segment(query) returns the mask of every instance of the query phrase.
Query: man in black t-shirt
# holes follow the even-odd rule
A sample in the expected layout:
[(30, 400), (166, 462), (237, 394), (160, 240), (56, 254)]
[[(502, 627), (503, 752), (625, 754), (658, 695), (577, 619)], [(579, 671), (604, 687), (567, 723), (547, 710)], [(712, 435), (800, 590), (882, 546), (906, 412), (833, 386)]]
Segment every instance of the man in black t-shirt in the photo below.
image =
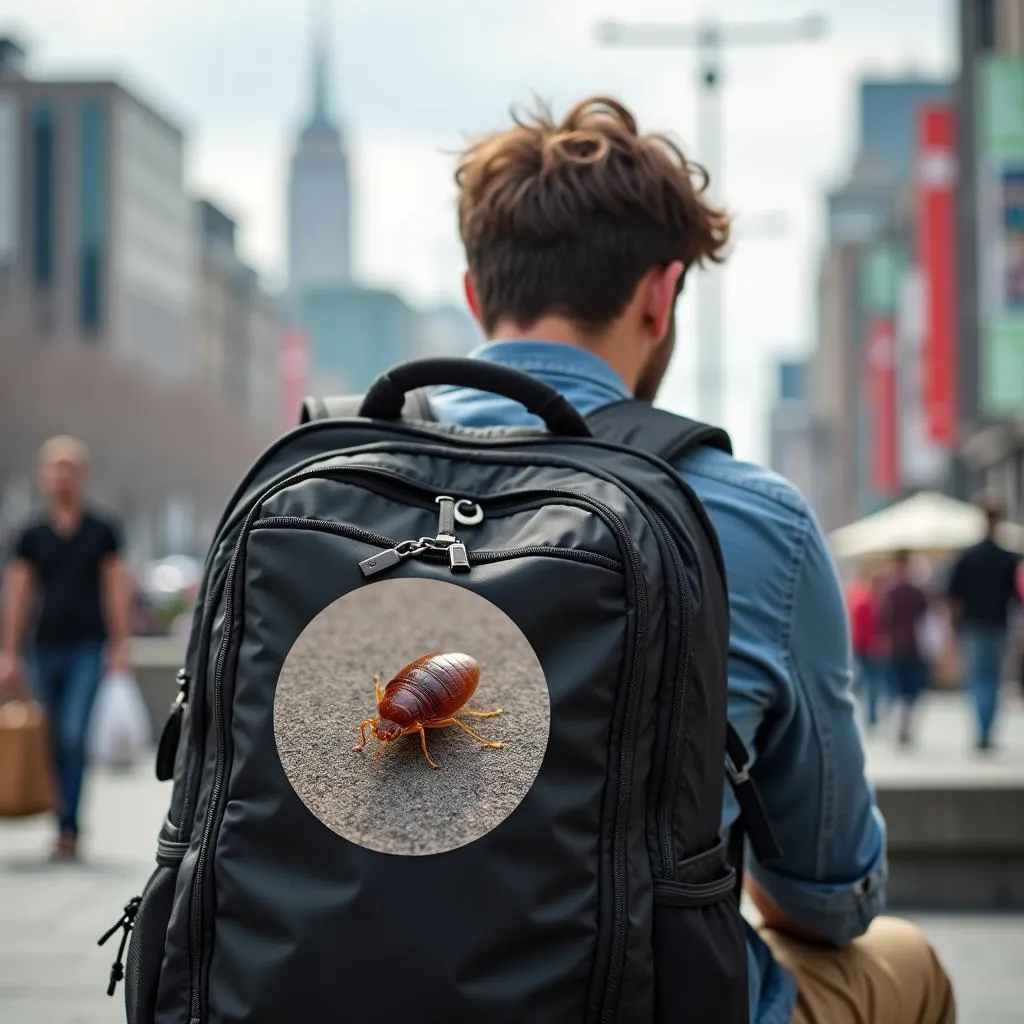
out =
[(64, 436), (48, 440), (40, 454), (40, 484), (48, 505), (46, 516), (26, 527), (16, 541), (4, 581), (0, 651), (0, 690), (15, 694), (25, 686), (29, 663), (37, 695), (49, 714), (54, 743), (55, 769), (60, 794), (59, 837), (54, 854), (57, 858), (74, 857), (77, 851), (78, 811), (85, 770), (87, 726), (103, 672), (129, 669), (130, 590), (122, 558), (117, 527), (85, 509), (84, 489), (87, 452), (79, 440)]
[(979, 727), (977, 743), (978, 750), (988, 750), (992, 745), (992, 732), (997, 713), (1002, 674), (1007, 652), (1009, 611), (1017, 596), (1017, 572), (1019, 557), (998, 545), (995, 535), (1002, 518), (1001, 508), (991, 503), (983, 503), (987, 526), (985, 539), (963, 552), (953, 566), (947, 589), (947, 595), (959, 631), (964, 654), (967, 685), (973, 697)]

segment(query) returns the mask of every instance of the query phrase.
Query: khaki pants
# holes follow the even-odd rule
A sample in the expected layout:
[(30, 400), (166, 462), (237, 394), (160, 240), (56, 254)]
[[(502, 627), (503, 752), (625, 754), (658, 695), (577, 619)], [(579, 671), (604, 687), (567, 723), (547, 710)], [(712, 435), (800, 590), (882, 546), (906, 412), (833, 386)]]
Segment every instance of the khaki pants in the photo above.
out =
[(798, 1001), (792, 1024), (955, 1024), (956, 1014), (951, 982), (920, 928), (900, 919), (886, 917), (875, 919), (866, 934), (842, 950), (806, 944), (765, 927), (759, 931), (778, 961), (790, 972), (798, 988)]

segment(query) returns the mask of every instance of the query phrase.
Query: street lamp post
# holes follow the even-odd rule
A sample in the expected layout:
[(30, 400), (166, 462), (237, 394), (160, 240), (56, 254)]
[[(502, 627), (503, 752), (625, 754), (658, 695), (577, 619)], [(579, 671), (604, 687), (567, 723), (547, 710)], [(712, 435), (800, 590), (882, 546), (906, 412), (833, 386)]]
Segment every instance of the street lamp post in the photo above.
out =
[[(810, 15), (796, 20), (764, 22), (722, 23), (703, 21), (695, 25), (675, 23), (628, 23), (607, 20), (597, 25), (597, 38), (603, 45), (614, 46), (693, 48), (698, 57), (698, 111), (697, 144), (701, 162), (713, 176), (708, 198), (718, 198), (721, 182), (722, 154), (721, 71), (723, 49), (728, 46), (770, 45), (817, 39), (824, 35), (827, 26), (822, 16)], [(721, 424), (723, 411), (723, 302), (721, 273), (713, 268), (703, 276), (698, 292), (698, 417), (707, 422)]]

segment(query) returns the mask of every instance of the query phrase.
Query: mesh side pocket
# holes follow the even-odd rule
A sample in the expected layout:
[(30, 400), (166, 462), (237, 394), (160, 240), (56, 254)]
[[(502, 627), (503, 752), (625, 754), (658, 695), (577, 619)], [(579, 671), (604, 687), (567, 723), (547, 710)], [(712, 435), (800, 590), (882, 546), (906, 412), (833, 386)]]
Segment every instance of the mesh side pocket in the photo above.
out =
[(125, 995), (127, 1024), (153, 1024), (158, 984), (164, 953), (165, 938), (173, 900), (177, 866), (161, 865), (156, 869), (144, 888), (132, 929), (125, 969)]

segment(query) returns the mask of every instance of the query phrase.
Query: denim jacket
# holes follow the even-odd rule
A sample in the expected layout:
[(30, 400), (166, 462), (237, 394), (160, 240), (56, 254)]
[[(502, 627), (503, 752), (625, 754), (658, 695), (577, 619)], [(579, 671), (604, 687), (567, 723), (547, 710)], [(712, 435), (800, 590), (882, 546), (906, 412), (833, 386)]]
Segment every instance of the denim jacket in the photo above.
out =
[[(883, 906), (886, 871), (884, 822), (865, 774), (863, 749), (855, 723), (851, 687), (851, 643), (839, 580), (819, 525), (798, 491), (779, 476), (715, 450), (699, 449), (677, 467), (706, 506), (722, 545), (729, 584), (731, 619), (728, 695), (728, 717), (742, 736), (753, 759), (752, 772), (783, 850), (782, 858), (768, 866), (750, 862), (748, 870), (775, 902), (797, 922), (841, 947), (863, 933)], [(587, 350), (555, 342), (503, 341), (480, 346), (471, 356), (520, 369), (554, 386), (583, 414), (630, 394), (611, 366)], [(792, 981), (757, 934), (748, 926), (749, 989), (753, 1024), (789, 1024), (797, 995)], [(502, 397), (462, 388), (440, 388), (431, 399), (438, 420), (472, 426), (540, 424), (522, 406)], [(727, 785), (723, 816), (723, 833), (737, 815), (735, 801)]]

